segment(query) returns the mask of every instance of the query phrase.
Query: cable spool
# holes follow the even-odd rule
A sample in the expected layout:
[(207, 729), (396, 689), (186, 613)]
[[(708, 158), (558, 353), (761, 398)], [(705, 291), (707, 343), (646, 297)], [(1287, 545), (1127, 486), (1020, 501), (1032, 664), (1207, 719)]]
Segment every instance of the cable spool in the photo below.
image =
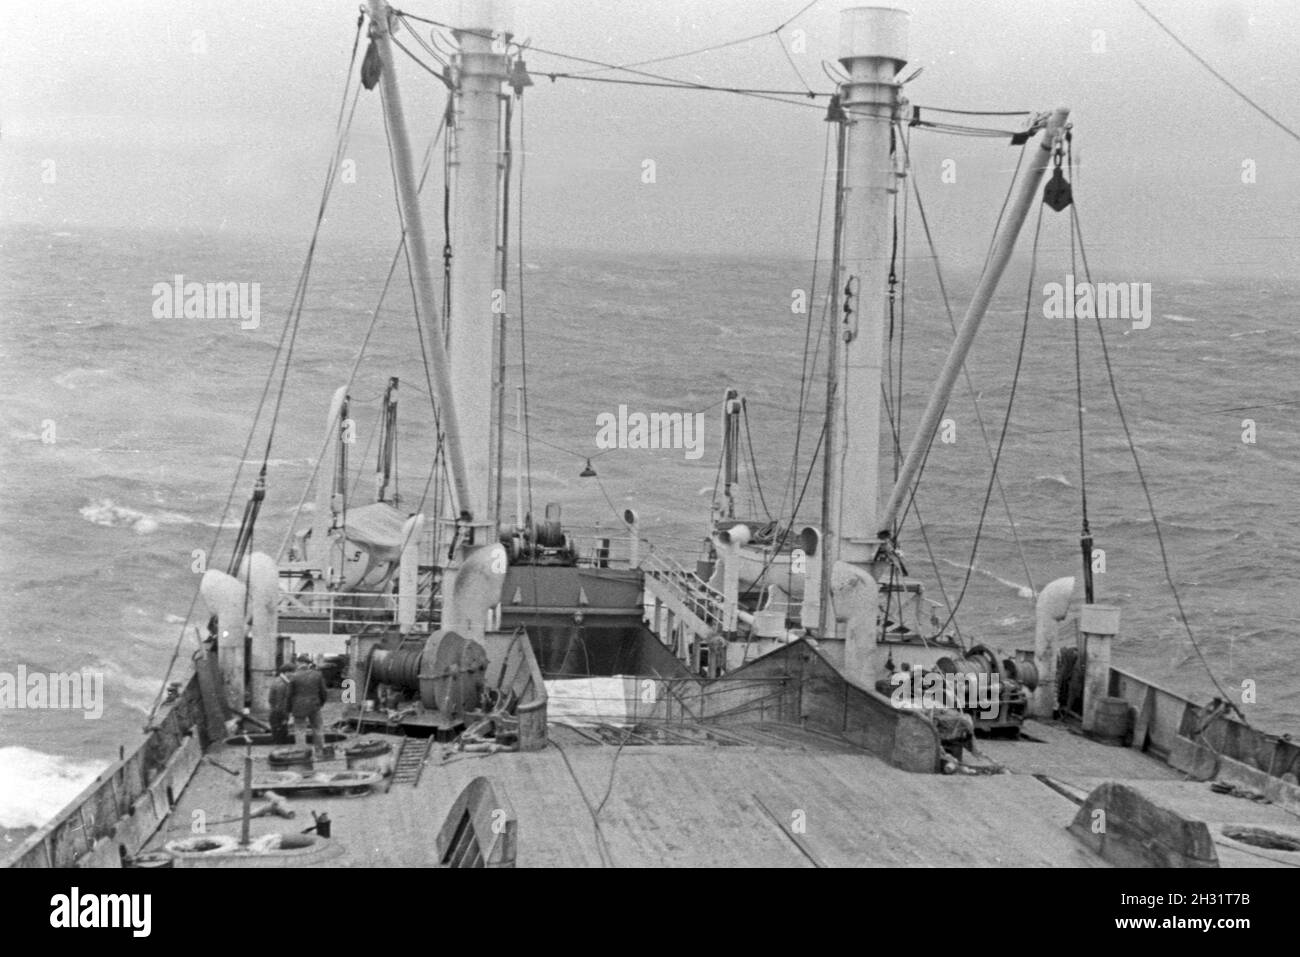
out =
[(1031, 660), (1026, 658), (1016, 659), (1009, 658), (1004, 660), (1003, 665), (1007, 676), (1023, 684), (1031, 691), (1036, 689), (1040, 681), (1040, 676), (1036, 664)]
[(938, 670), (946, 674), (971, 675), (989, 675), (1001, 677), (1003, 670), (993, 652), (984, 645), (975, 645), (961, 658), (942, 657), (935, 663)]
[(392, 685), (406, 690), (415, 690), (419, 688), (419, 674), (420, 662), (424, 649), (424, 643), (412, 643), (395, 650), (373, 649), (371, 656), (371, 673), (375, 683)]
[(987, 669), (981, 661), (974, 660), (968, 657), (959, 658), (943, 657), (936, 662), (937, 669), (944, 674), (970, 675), (988, 674)]
[(563, 531), (559, 521), (545, 519), (535, 524), (534, 531), (536, 544), (542, 547), (553, 548), (563, 547), (565, 543)]
[(427, 708), (436, 709), (449, 719), (478, 707), (482, 698), (488, 659), (483, 646), (452, 631), (438, 631), (426, 643), (422, 654), (418, 682), (421, 703)]
[(978, 669), (976, 673), (981, 672), (991, 675), (1002, 676), (1002, 668), (995, 653), (985, 645), (975, 645), (966, 653), (965, 658), (978, 664)]

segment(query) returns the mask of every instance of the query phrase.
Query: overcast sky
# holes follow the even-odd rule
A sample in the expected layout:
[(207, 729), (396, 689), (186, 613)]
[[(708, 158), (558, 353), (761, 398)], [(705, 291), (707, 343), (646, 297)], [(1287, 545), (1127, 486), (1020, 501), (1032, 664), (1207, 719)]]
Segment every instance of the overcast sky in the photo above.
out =
[[(237, 237), (252, 230), (306, 241), (318, 199), (356, 21), (356, 0), (18, 2), (0, 0), (0, 218), (64, 229), (86, 226), (194, 230)], [(1292, 274), (1299, 263), (1300, 145), (1264, 120), (1198, 66), (1128, 0), (898, 0), (911, 14), (911, 70), (925, 69), (905, 90), (914, 103), (957, 108), (1044, 109), (1059, 103), (1072, 107), (1080, 171), (1077, 193), (1086, 234), (1097, 255), (1133, 269)], [(527, 57), (538, 83), (525, 94), (527, 237), (533, 248), (561, 245), (629, 251), (811, 254), (826, 127), (821, 111), (733, 96), (545, 79), (542, 72), (582, 68), (535, 52)], [(624, 63), (688, 50), (776, 27), (807, 0), (518, 0), (515, 32), (539, 47)], [(1146, 0), (1151, 9), (1225, 75), (1290, 126), (1300, 126), (1300, 4), (1284, 0)], [(1017, 152), (1003, 142), (915, 132), (915, 174), (942, 243), (954, 258), (979, 261)], [(647, 69), (695, 80), (769, 88), (831, 90), (821, 62), (837, 56), (840, 0), (821, 0), (782, 32), (793, 67), (772, 37)], [(336, 189), (328, 228), (388, 240), (396, 229), (377, 93), (362, 96), (347, 155), (357, 163), (357, 182)], [(398, 54), (408, 117), (421, 147), (433, 130), (445, 95), (435, 80)], [(437, 19), (450, 18), (454, 3), (410, 0), (403, 9)], [(656, 160), (657, 183), (641, 183), (642, 160)], [(943, 160), (955, 161), (956, 183), (942, 183)], [(1254, 164), (1255, 183), (1242, 182), (1246, 162)]]

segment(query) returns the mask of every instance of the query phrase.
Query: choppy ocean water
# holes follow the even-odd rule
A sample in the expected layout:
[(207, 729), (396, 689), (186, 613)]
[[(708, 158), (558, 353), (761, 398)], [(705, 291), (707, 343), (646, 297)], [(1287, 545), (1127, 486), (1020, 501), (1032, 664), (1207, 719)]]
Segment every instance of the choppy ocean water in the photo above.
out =
[[(197, 585), (192, 551), (209, 548), (222, 514), (294, 287), (306, 244), (230, 237), (11, 226), (0, 232), (0, 360), (6, 401), (0, 406), (0, 672), (93, 670), (104, 675), (104, 715), (91, 721), (74, 711), (0, 709), (0, 832), (40, 824), (140, 733)], [(720, 400), (727, 385), (745, 394), (764, 496), (774, 510), (788, 487), (805, 319), (791, 312), (792, 290), (809, 288), (809, 262), (537, 251), (526, 258), (533, 506), (556, 500), (571, 524), (616, 526), (615, 508), (637, 507), (647, 536), (687, 561), (698, 552), (717, 472)], [(1152, 281), (1151, 328), (1106, 323), (1116, 377), (1162, 523), (1176, 581), (1201, 648), (1229, 692), (1257, 683), (1247, 716), (1276, 731), (1299, 731), (1300, 511), (1295, 502), (1300, 443), (1294, 372), (1300, 365), (1295, 282), (1098, 275), (1099, 279)], [(1006, 650), (1033, 646), (1030, 589), (1074, 571), (1080, 520), (1072, 327), (1044, 317), (1035, 295), (1022, 377), (1000, 471), (1027, 561), (1022, 562), (995, 494), (959, 620), (964, 635)], [(1094, 333), (1084, 335), (1089, 509), (1094, 536), (1108, 557), (1097, 595), (1124, 608), (1114, 660), (1174, 689), (1207, 696), (1213, 690), (1175, 615), (1146, 509), (1108, 391)], [(392, 247), (336, 244), (319, 254), (274, 445), (258, 547), (276, 549), (317, 456), (328, 397), (345, 380), (388, 268)], [(949, 411), (957, 441), (935, 446), (917, 502), (950, 595), (960, 588), (988, 476), (988, 459), (965, 387), (960, 385)], [(429, 464), (427, 398), (408, 298), (400, 274), (351, 393), (364, 445), (388, 375), (402, 377), (401, 488), (417, 496)], [(1026, 293), (1024, 269), (1008, 274), (969, 365), (994, 440), (1007, 402)], [(951, 338), (934, 283), (920, 262), (911, 266), (903, 372), (903, 434), (915, 421)], [(179, 274), (188, 280), (260, 282), (261, 325), (244, 330), (237, 319), (155, 319), (152, 287)], [(704, 453), (596, 448), (597, 416), (622, 406), (645, 412), (705, 411)], [(215, 555), (224, 562), (265, 441), (264, 429), (248, 458)], [(914, 525), (902, 537), (910, 571), (940, 593)], [(804, 425), (800, 483), (819, 427), (811, 414)], [(948, 276), (958, 316), (973, 278)], [(816, 476), (800, 517), (817, 520)], [(1246, 418), (1255, 421), (1255, 442), (1241, 441)], [(1064, 275), (1043, 266), (1036, 287)], [(518, 381), (517, 340), (511, 339), (511, 375)], [(578, 477), (588, 455), (599, 479)]]

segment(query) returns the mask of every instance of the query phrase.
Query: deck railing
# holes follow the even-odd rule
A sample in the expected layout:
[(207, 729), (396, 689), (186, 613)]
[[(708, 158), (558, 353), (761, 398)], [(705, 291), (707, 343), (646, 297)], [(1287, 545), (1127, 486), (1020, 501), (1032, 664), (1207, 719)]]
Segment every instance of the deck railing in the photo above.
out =
[[(567, 526), (563, 529), (574, 545), (580, 566), (592, 567), (633, 568), (631, 540), (626, 529), (613, 526)], [(422, 534), (419, 552), (420, 564), (425, 567), (445, 564), (447, 548), (450, 544), (447, 530), (432, 522), (428, 522)]]
[[(281, 617), (306, 618), (328, 624), (330, 633), (369, 625), (389, 625), (397, 620), (398, 597), (390, 592), (338, 592), (322, 590), (317, 592), (281, 593), (278, 612)], [(421, 603), (422, 611), (427, 605), (427, 595)]]
[(659, 584), (674, 595), (685, 607), (711, 630), (722, 630), (724, 623), (724, 596), (719, 590), (715, 589), (671, 558), (651, 549), (644, 555), (641, 565), (645, 572), (648, 586), (651, 581)]

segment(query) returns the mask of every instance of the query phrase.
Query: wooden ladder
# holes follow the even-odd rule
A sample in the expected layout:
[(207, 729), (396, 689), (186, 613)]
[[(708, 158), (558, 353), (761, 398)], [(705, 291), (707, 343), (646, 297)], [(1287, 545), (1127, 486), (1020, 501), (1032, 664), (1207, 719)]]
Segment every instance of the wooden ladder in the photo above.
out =
[(403, 738), (395, 763), (391, 784), (409, 784), (413, 787), (418, 786), (420, 776), (434, 744), (434, 737), (419, 739), (407, 736)]

